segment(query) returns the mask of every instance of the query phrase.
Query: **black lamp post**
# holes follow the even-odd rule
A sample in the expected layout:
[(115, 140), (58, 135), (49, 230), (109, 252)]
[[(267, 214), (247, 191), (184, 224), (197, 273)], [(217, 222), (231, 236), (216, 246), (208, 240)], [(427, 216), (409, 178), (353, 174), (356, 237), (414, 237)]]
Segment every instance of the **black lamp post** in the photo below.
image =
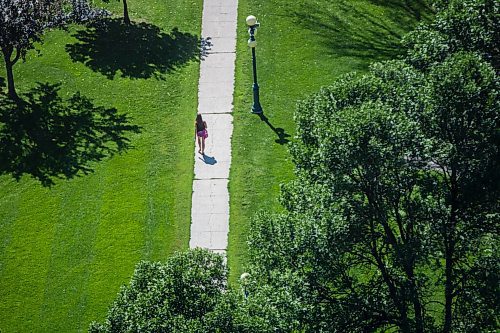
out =
[(245, 299), (247, 299), (248, 295), (248, 293), (247, 286), (249, 282), (250, 274), (248, 273), (243, 273), (242, 275), (241, 273), (240, 280), (241, 286), (242, 286)]
[(248, 32), (249, 32), (250, 37), (248, 41), (248, 44), (252, 51), (253, 71), (253, 98), (252, 113), (257, 114), (262, 114), (263, 112), (259, 99), (259, 87), (257, 81), (256, 55), (255, 49), (257, 44), (255, 37), (256, 31), (260, 24), (257, 21), (256, 16), (251, 15), (246, 18), (246, 23), (249, 28)]

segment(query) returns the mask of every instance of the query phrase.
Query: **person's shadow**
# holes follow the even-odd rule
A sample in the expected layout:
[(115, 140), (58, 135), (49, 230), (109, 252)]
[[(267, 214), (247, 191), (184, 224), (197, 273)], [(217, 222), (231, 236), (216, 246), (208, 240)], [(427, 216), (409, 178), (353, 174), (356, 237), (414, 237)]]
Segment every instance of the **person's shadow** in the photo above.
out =
[(290, 135), (286, 133), (284, 129), (282, 128), (278, 128), (274, 127), (272, 123), (270, 123), (267, 117), (262, 113), (260, 114), (259, 115), (260, 119), (266, 123), (276, 134), (279, 138), (274, 141), (277, 143), (281, 145), (283, 145), (289, 143), (288, 137), (290, 137)]
[(205, 164), (213, 165), (217, 163), (217, 159), (216, 161), (215, 157), (206, 155), (207, 154), (203, 154), (200, 158)]

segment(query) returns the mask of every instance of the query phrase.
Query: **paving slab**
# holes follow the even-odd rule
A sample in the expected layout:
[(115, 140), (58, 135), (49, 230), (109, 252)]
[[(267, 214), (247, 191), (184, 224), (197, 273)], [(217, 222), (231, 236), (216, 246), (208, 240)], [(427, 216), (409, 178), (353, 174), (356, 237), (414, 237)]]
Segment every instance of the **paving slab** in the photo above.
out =
[(202, 33), (203, 37), (220, 38), (236, 38), (236, 29), (233, 29), (233, 27), (236, 27), (236, 21), (230, 20), (220, 22), (212, 22), (214, 21), (206, 22), (204, 21), (202, 25)]
[[(226, 178), (227, 179), (229, 175), (229, 172), (230, 162), (224, 161), (220, 162), (217, 162), (217, 167), (211, 167), (210, 165), (206, 164), (197, 163), (195, 167), (195, 173), (199, 174), (202, 173), (207, 177), (215, 179), (222, 179)], [(199, 178), (194, 178), (197, 179), (201, 179)]]
[(226, 222), (227, 217), (228, 217), (226, 213), (219, 214), (214, 214), (206, 215), (204, 222), (206, 223), (201, 223), (197, 225), (192, 227), (192, 232), (224, 232), (228, 233), (229, 229)]
[(195, 180), (193, 183), (193, 193), (197, 193), (201, 196), (220, 196), (226, 194), (229, 198), (227, 190), (228, 180), (226, 179), (219, 179), (213, 180), (210, 179), (206, 180)]
[[(203, 79), (204, 71), (210, 71), (211, 68), (220, 68), (225, 69), (218, 72), (220, 77), (226, 77), (226, 80), (234, 81), (234, 75), (230, 72), (228, 72), (228, 65), (234, 65), (235, 57), (235, 53), (227, 53), (229, 54), (224, 53), (218, 54), (220, 53), (213, 53), (208, 56), (201, 62), (200, 67), (202, 73), (200, 78)], [(203, 82), (203, 80), (199, 82)]]
[[(208, 128), (216, 129), (217, 130), (221, 130), (232, 131), (233, 127), (233, 126), (232, 122), (233, 118), (231, 114), (219, 114), (215, 115), (210, 114), (206, 115), (203, 115), (203, 118), (207, 123)], [(233, 133), (230, 132), (222, 134), (229, 139)]]
[(200, 231), (198, 232), (191, 232), (190, 248), (194, 248), (198, 247), (213, 250), (227, 250), (227, 236), (228, 232), (226, 231), (218, 232), (220, 231)]
[(204, 8), (206, 6), (234, 6), (236, 9), (237, 7), (237, 0), (205, 0), (204, 4)]
[(232, 94), (231, 89), (234, 85), (233, 82), (229, 81), (217, 81), (219, 82), (215, 82), (201, 86), (200, 86), (198, 94), (199, 94), (200, 98), (206, 97), (210, 97), (215, 95), (219, 97), (232, 97)]
[(232, 37), (222, 37), (214, 36), (210, 38), (211, 44), (211, 45), (208, 51), (209, 54), (218, 53), (226, 53), (235, 52), (236, 44), (236, 39)]
[(233, 111), (233, 96), (227, 96), (225, 97), (205, 97), (199, 98), (198, 112), (204, 115), (208, 114), (229, 113)]
[(231, 20), (237, 18), (237, 9), (233, 3), (229, 4), (220, 4), (214, 1), (204, 1), (204, 13), (207, 16), (203, 17), (203, 21), (214, 21), (214, 20), (213, 17), (219, 15), (230, 15)]
[[(201, 72), (200, 82), (204, 85), (209, 85), (215, 82), (223, 81), (224, 82), (234, 82), (234, 81), (233, 77), (229, 76), (226, 75), (227, 68), (223, 67), (208, 67), (203, 69), (203, 72)], [(210, 55), (206, 58), (211, 57), (216, 55)], [(215, 98), (218, 96), (211, 96), (209, 97)]]

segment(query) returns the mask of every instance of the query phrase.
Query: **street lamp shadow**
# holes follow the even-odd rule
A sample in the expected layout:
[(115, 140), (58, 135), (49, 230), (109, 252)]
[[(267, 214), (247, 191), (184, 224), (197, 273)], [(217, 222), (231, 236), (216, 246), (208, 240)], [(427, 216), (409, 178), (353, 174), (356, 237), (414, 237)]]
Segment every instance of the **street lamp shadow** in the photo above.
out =
[(278, 137), (279, 138), (274, 141), (277, 143), (281, 145), (287, 144), (290, 140), (286, 139), (290, 137), (288, 133), (287, 134), (283, 128), (276, 128), (263, 113), (260, 114), (258, 114), (259, 118), (263, 121), (275, 132)]

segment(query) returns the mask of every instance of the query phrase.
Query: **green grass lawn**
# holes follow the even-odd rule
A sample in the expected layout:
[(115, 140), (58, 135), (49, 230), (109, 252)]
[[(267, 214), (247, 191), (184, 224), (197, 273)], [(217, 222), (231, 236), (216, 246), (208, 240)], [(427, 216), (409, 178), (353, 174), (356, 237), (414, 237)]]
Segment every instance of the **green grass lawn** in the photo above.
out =
[[(238, 32), (234, 113), (234, 129), (232, 145), (233, 156), (230, 179), (231, 212), (228, 258), (233, 284), (243, 271), (247, 254), (246, 237), (252, 217), (259, 210), (280, 210), (278, 202), (279, 184), (290, 180), (293, 176), (293, 167), (287, 149), (287, 140), (292, 140), (295, 129), (293, 117), (296, 101), (319, 90), (321, 86), (327, 85), (341, 75), (353, 71), (364, 73), (372, 62), (395, 58), (401, 51), (399, 44), (400, 38), (415, 27), (419, 20), (429, 19), (430, 10), (423, 5), (423, 1), (385, 0), (304, 0), (294, 1), (272, 0), (239, 0)], [(252, 102), (252, 90), (251, 53), (247, 46), (248, 33), (245, 24), (245, 17), (250, 14), (255, 15), (261, 23), (257, 36), (257, 61), (261, 103), (268, 121), (263, 121), (257, 116), (249, 113)]]
[[(142, 259), (163, 260), (171, 253), (188, 247), (193, 167), (192, 123), (196, 112), (199, 62), (182, 53), (184, 48), (193, 50), (200, 35), (202, 0), (185, 1), (131, 0), (129, 4), (131, 20), (138, 22), (127, 37), (137, 38), (141, 45), (136, 51), (122, 40), (116, 21), (110, 21), (116, 29), (107, 35), (94, 36), (94, 53), (86, 54), (92, 62), (73, 61), (67, 46), (82, 42), (82, 27), (72, 27), (69, 32), (53, 31), (46, 35), (45, 43), (29, 53), (25, 63), (19, 63), (13, 68), (19, 94), (35, 87), (36, 82), (62, 83), (60, 94), (65, 99), (77, 91), (93, 100), (95, 105), (114, 108), (130, 117), (130, 122), (141, 127), (141, 132), (128, 135), (133, 147), (118, 155), (91, 164), (92, 173), (68, 180), (60, 179), (51, 187), (45, 187), (27, 175), (17, 182), (8, 175), (0, 176), (0, 332), (67, 332), (86, 331), (91, 321), (103, 319), (120, 286), (128, 281), (137, 262)], [(107, 7), (121, 17), (121, 3), (112, 1)], [(156, 25), (165, 35), (159, 37), (154, 32)], [(84, 45), (78, 52), (90, 52), (89, 45)], [(0, 76), (5, 78), (5, 69), (1, 67)]]

